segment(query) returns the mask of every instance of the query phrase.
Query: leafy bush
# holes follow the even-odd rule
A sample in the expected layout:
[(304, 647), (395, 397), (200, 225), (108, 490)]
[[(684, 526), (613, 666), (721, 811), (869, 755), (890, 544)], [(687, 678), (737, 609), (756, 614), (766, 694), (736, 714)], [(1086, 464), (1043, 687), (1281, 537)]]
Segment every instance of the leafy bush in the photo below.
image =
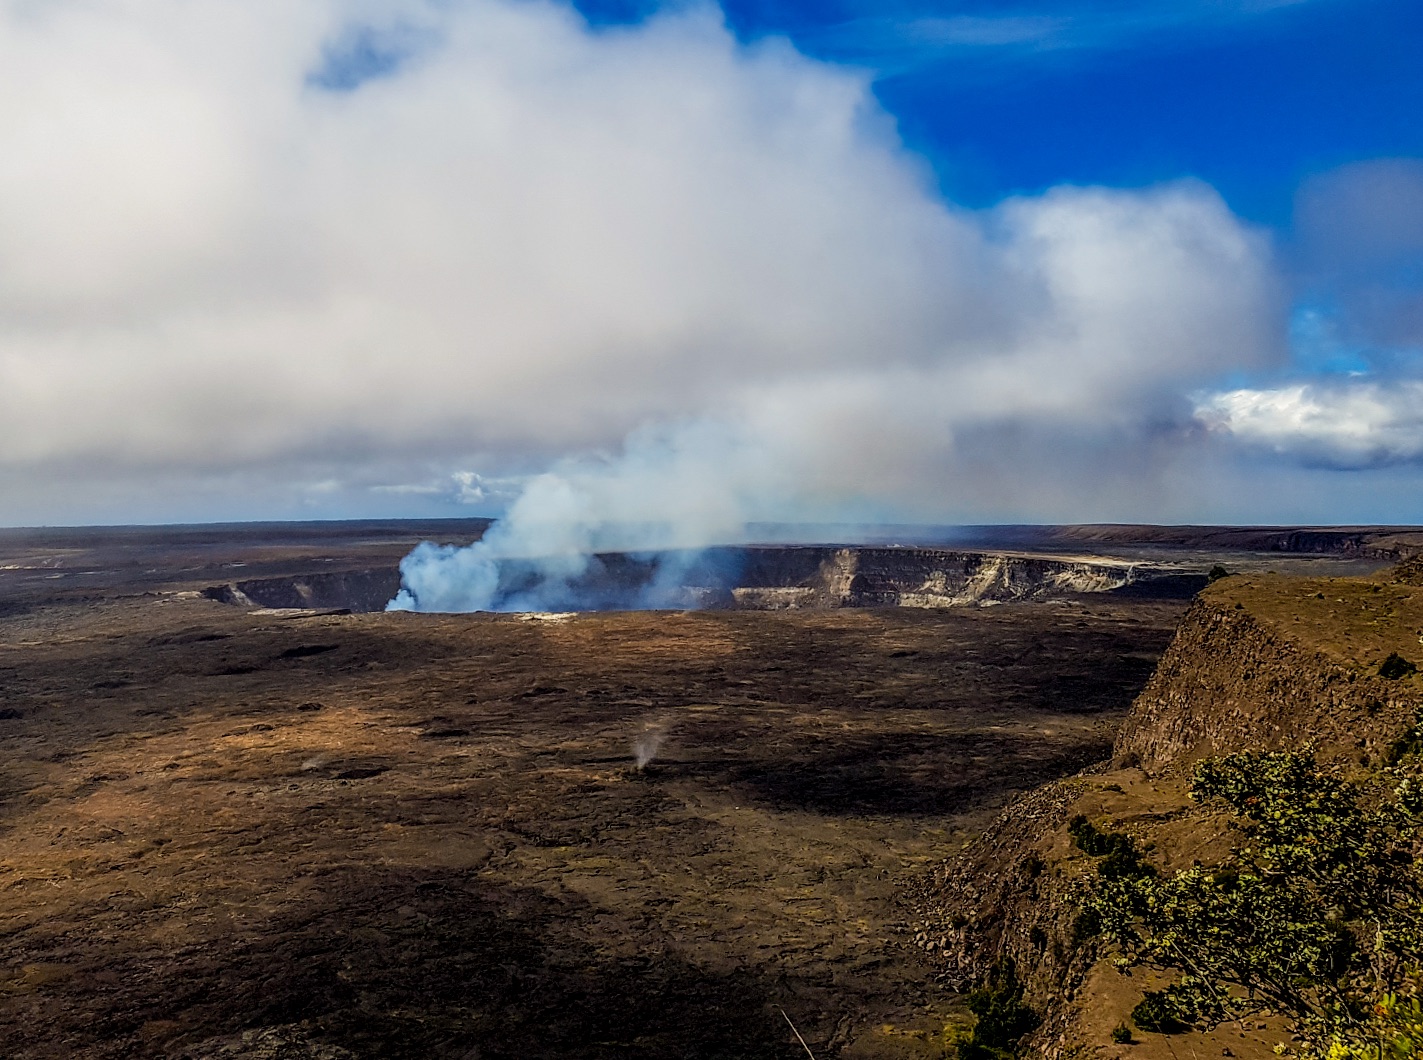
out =
[[(1233, 811), (1244, 842), (1221, 866), (1189, 868), (1170, 876), (1099, 872), (1084, 900), (1084, 912), (1095, 913), (1123, 971), (1144, 967), (1177, 973), (1176, 981), (1139, 1007), (1133, 1018), (1144, 1031), (1149, 1022), (1163, 1030), (1168, 1015), (1182, 1024), (1206, 1027), (1271, 1010), (1292, 1020), (1307, 1055), (1349, 1057), (1348, 1049), (1378, 1042), (1376, 1000), (1405, 980), (1407, 969), (1423, 966), (1423, 877), (1412, 855), (1422, 835), (1423, 798), (1413, 781), (1394, 771), (1388, 790), (1369, 792), (1320, 769), (1310, 754), (1281, 753), (1235, 755), (1201, 763), (1195, 774), (1191, 798)], [(1109, 846), (1092, 838), (1093, 850)]]
[(1179, 1011), (1168, 995), (1160, 991), (1147, 991), (1143, 998), (1132, 1010), (1131, 1017), (1137, 1028), (1145, 1032), (1171, 1034), (1179, 1033), (1187, 1029), (1186, 1024), (1182, 1022)]
[(1133, 1041), (1133, 1036), (1130, 1028), (1124, 1023), (1119, 1023), (1111, 1032), (1111, 1037), (1112, 1041), (1118, 1044), (1131, 1044)]
[(1213, 583), (1223, 578), (1230, 576), (1230, 572), (1222, 566), (1217, 564), (1212, 567), (1207, 575), (1208, 579), (1208, 583)]
[(960, 1060), (1005, 1060), (1016, 1055), (1019, 1041), (1041, 1024), (1040, 1016), (1022, 1001), (1023, 992), (1011, 961), (1004, 961), (995, 968), (988, 982), (969, 996), (967, 1005), (977, 1018), (970, 1038), (959, 1045)]
[(1132, 838), (1124, 833), (1101, 831), (1083, 815), (1078, 815), (1069, 822), (1068, 831), (1076, 846), (1087, 854), (1104, 859), (1099, 867), (1100, 874), (1104, 877), (1113, 879), (1141, 875), (1155, 875), (1155, 870), (1144, 861)]
[(1325, 1053), (1325, 1060), (1409, 1060), (1423, 1053), (1423, 1007), (1417, 994), (1404, 998), (1391, 993), (1382, 996), (1373, 1006), (1372, 1015), (1362, 1040), (1334, 1040)]

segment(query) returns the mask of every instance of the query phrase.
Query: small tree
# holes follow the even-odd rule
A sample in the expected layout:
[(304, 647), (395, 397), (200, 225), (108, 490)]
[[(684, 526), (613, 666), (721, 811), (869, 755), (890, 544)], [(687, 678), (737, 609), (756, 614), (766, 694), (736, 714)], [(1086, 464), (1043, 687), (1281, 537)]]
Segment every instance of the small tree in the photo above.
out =
[(1405, 1036), (1417, 1003), (1396, 996), (1423, 961), (1423, 878), (1414, 860), (1423, 801), (1413, 781), (1392, 770), (1382, 791), (1368, 792), (1321, 769), (1309, 753), (1238, 754), (1200, 764), (1193, 779), (1192, 799), (1230, 809), (1244, 842), (1223, 864), (1160, 876), (1142, 861), (1140, 871), (1097, 874), (1084, 900), (1085, 911), (1100, 925), (1100, 934), (1118, 949), (1116, 964), (1126, 972), (1141, 966), (1176, 973), (1175, 983), (1147, 998), (1157, 1030), (1176, 1024), (1206, 1027), (1272, 1010), (1292, 1020), (1308, 1056), (1384, 1058)]

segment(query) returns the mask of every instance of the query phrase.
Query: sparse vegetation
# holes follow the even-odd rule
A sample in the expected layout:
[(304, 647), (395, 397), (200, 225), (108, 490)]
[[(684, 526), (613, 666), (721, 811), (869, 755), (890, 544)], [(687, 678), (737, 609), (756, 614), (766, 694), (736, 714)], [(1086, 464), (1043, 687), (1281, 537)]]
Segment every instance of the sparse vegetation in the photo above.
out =
[(1395, 765), (1406, 758), (1423, 753), (1423, 717), (1421, 717), (1389, 747), (1387, 760), (1390, 765)]
[(1076, 846), (1089, 855), (1103, 859), (1098, 868), (1099, 875), (1107, 879), (1124, 878), (1155, 874), (1155, 870), (1145, 862), (1131, 837), (1120, 832), (1105, 832), (1096, 828), (1084, 815), (1078, 815), (1069, 822), (1068, 830)]
[(1226, 568), (1218, 564), (1212, 567), (1208, 574), (1208, 583), (1213, 583), (1223, 578), (1229, 577), (1230, 573)]
[(1229, 810), (1243, 842), (1233, 855), (1215, 867), (1197, 865), (1169, 876), (1129, 869), (1138, 855), (1129, 837), (1101, 832), (1080, 819), (1071, 822), (1075, 841), (1085, 852), (1104, 858), (1084, 900), (1084, 915), (1098, 920), (1101, 937), (1117, 949), (1117, 966), (1128, 973), (1140, 967), (1176, 973), (1176, 981), (1164, 990), (1147, 994), (1131, 1015), (1139, 1030), (1157, 1032), (1208, 1026), (1273, 1011), (1293, 1023), (1300, 1055), (1337, 1060), (1412, 1056), (1423, 1038), (1413, 971), (1423, 964), (1423, 877), (1413, 855), (1423, 834), (1423, 796), (1410, 769), (1396, 768), (1354, 784), (1320, 767), (1309, 753), (1240, 753), (1199, 765), (1190, 796), (1200, 803)]
[(995, 967), (987, 983), (970, 994), (967, 1004), (977, 1020), (969, 1038), (958, 1045), (960, 1060), (1005, 1060), (1018, 1055), (1018, 1043), (1041, 1024), (1039, 1015), (1023, 1002), (1023, 991), (1011, 961), (1004, 961)]

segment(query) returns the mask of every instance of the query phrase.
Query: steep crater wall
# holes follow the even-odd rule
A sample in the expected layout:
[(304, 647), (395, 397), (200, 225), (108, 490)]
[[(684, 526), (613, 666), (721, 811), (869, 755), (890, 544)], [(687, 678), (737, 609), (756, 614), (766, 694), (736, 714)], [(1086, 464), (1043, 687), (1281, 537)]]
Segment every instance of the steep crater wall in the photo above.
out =
[(1309, 743), (1324, 755), (1376, 760), (1400, 728), (1407, 726), (1423, 706), (1416, 683), (1383, 677), (1379, 667), (1390, 654), (1423, 655), (1423, 609), (1403, 582), (1300, 580), (1292, 598), (1279, 595), (1278, 588), (1250, 582), (1206, 594), (1193, 603), (1149, 682), (1135, 702), (1114, 745), (1116, 765), (1139, 765), (1150, 773), (1186, 771), (1200, 758), (1242, 750), (1264, 750)]
[(914, 941), (937, 958), (945, 981), (961, 989), (980, 980), (994, 967), (1011, 961), (1044, 1023), (1027, 1044), (1029, 1054), (1060, 1058), (1111, 1046), (1108, 1035), (1141, 996), (1142, 983), (1123, 980), (1102, 963), (1096, 946), (1081, 930), (1076, 883), (1096, 864), (1073, 845), (1067, 823), (1080, 814), (1105, 828), (1128, 832), (1161, 868), (1171, 872), (1199, 859), (1209, 864), (1229, 841), (1221, 823), (1187, 798), (1191, 769), (1202, 758), (1236, 752), (1311, 747), (1320, 761), (1346, 771), (1387, 762), (1391, 750), (1423, 713), (1423, 675), (1383, 676), (1381, 664), (1393, 654), (1423, 663), (1423, 566), (1412, 560), (1392, 574), (1369, 578), (1231, 577), (1199, 594), (1118, 733), (1112, 760), (1019, 798), (976, 841), (920, 878), (912, 892), (922, 918)]
[[(762, 610), (861, 607), (947, 607), (1055, 598), (1080, 593), (1110, 592), (1157, 598), (1187, 598), (1206, 583), (1205, 575), (1183, 567), (1095, 559), (1082, 560), (993, 552), (911, 548), (812, 546), (750, 546), (638, 555), (619, 553), (594, 556), (585, 575), (568, 586), (567, 601), (551, 605), (551, 610), (609, 610), (651, 606)], [(362, 569), (277, 578), (253, 579), (208, 587), (204, 594), (218, 601), (257, 607), (380, 611), (401, 587), (397, 569)], [(673, 576), (677, 584), (649, 598), (648, 588), (664, 583)], [(533, 569), (515, 570), (508, 577), (534, 578)]]
[(397, 568), (378, 568), (237, 581), (209, 587), (202, 592), (216, 601), (251, 607), (348, 610), (354, 612), (381, 612), (400, 587), (400, 574)]

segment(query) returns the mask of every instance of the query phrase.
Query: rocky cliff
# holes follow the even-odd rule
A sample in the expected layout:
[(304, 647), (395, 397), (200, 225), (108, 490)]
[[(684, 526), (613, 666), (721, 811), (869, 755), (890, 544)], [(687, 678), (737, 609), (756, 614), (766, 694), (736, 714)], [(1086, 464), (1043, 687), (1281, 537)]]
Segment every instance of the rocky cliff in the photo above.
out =
[[(679, 593), (658, 595), (659, 606), (758, 609), (873, 607), (945, 607), (1025, 601), (1110, 591), (1165, 598), (1187, 597), (1205, 583), (1205, 574), (1186, 565), (1102, 559), (1077, 559), (995, 552), (890, 547), (754, 546), (705, 549), (695, 553), (609, 554), (595, 557), (583, 579), (570, 586), (571, 602), (558, 610), (634, 608), (645, 605), (643, 591), (650, 585), (665, 581), (667, 569), (675, 569), (682, 587)], [(396, 569), (367, 569), (241, 581), (210, 587), (209, 597), (250, 606), (293, 608), (345, 608), (354, 611), (381, 611), (401, 585)]]
[(1391, 653), (1419, 656), (1423, 614), (1410, 587), (1397, 584), (1309, 582), (1294, 596), (1283, 596), (1277, 587), (1248, 582), (1205, 594), (1186, 614), (1173, 642), (1132, 709), (1115, 743), (1116, 763), (1140, 766), (1149, 772), (1184, 771), (1200, 758), (1242, 749), (1265, 749), (1311, 743), (1327, 756), (1356, 756), (1365, 764), (1376, 759), (1399, 728), (1408, 726), (1421, 705), (1415, 685), (1379, 675), (1380, 666)]
[(1119, 732), (1112, 761), (1029, 794), (1008, 808), (985, 834), (919, 880), (913, 898), (922, 915), (915, 942), (937, 957), (946, 984), (963, 989), (1002, 961), (1011, 960), (1044, 1024), (1028, 1044), (1030, 1056), (1269, 1056), (1275, 1029), (1232, 1029), (1128, 1046), (1111, 1041), (1110, 1030), (1124, 1020), (1148, 983), (1121, 978), (1100, 956), (1078, 919), (1077, 882), (1094, 865), (1067, 836), (1068, 822), (1080, 814), (1102, 827), (1131, 834), (1161, 868), (1171, 870), (1221, 854), (1230, 841), (1220, 821), (1186, 799), (1190, 766), (1203, 757), (1237, 751), (1312, 746), (1321, 760), (1345, 772), (1378, 763), (1423, 712), (1423, 676), (1387, 661), (1423, 662), (1423, 567), (1416, 561), (1374, 578), (1301, 579), (1278, 576), (1224, 578), (1199, 594)]
[(391, 567), (371, 570), (353, 570), (274, 578), (244, 580), (210, 587), (204, 591), (210, 599), (252, 607), (307, 609), (336, 609), (364, 612), (382, 611), (401, 586), (399, 572)]
[(925, 549), (843, 548), (823, 557), (812, 584), (819, 606), (888, 606), (941, 607), (1035, 599), (1077, 593), (1110, 591), (1149, 581), (1159, 582), (1163, 588), (1176, 579), (1193, 577), (1189, 573), (1166, 568), (1111, 561), (1079, 561), (1002, 553)]

